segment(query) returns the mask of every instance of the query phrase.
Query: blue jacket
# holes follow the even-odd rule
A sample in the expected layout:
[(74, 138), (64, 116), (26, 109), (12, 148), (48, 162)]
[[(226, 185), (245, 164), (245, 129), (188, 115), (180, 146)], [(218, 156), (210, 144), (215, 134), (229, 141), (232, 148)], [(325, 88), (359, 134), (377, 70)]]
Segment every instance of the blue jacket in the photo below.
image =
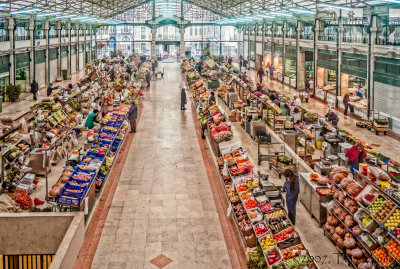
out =
[(128, 120), (136, 120), (138, 116), (138, 108), (136, 104), (135, 104), (131, 105), (131, 106), (128, 113)]

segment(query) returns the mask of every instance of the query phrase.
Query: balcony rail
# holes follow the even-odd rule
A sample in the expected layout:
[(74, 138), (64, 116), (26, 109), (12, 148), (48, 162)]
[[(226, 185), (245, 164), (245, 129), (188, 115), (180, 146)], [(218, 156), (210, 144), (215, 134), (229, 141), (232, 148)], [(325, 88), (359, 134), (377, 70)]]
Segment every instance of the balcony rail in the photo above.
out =
[(314, 35), (313, 33), (303, 34), (304, 33), (300, 34), (300, 39), (309, 40), (314, 40)]
[(9, 36), (7, 35), (3, 35), (1, 36), (0, 37), (0, 42), (10, 41), (9, 40)]
[(360, 37), (355, 36), (357, 37), (343, 37), (343, 42), (348, 43), (361, 43), (365, 44), (368, 43), (368, 38), (359, 36)]
[(15, 41), (29, 40), (31, 38), (29, 37), (31, 36), (27, 35), (20, 36), (17, 35), (14, 37)]
[(337, 40), (337, 36), (335, 35), (325, 35), (323, 36), (319, 36), (318, 40), (323, 41), (327, 41), (336, 42)]

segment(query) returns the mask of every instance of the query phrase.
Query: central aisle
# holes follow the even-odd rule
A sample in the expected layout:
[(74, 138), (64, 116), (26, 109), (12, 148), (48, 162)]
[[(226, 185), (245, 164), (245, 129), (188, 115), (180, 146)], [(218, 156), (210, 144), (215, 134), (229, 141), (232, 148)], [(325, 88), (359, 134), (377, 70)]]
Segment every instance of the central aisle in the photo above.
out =
[(145, 93), (144, 107), (136, 134), (130, 147), (128, 155), (101, 237), (91, 268), (160, 268), (148, 262), (162, 254), (173, 261), (164, 268), (232, 268), (202, 157), (190, 109), (183, 112), (180, 109), (180, 90), (183, 84), (178, 63), (168, 63), (161, 66), (165, 71), (164, 80), (152, 81), (151, 89)]

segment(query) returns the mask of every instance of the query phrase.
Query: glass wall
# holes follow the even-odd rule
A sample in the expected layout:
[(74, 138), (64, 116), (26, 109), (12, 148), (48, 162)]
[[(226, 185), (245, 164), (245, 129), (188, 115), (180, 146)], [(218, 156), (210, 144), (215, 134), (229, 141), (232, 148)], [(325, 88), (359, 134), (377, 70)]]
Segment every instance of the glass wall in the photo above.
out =
[(21, 40), (29, 40), (30, 38), (28, 28), (29, 22), (28, 20), (24, 20), (16, 19), (15, 21), (16, 27), (15, 25), (14, 37), (16, 41)]

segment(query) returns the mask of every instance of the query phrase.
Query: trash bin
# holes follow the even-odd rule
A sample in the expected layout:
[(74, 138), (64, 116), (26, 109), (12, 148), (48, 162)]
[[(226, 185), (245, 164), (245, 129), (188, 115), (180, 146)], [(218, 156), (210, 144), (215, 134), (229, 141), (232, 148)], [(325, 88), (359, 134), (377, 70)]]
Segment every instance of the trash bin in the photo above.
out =
[(62, 70), (62, 76), (64, 80), (67, 80), (68, 78), (68, 70)]

